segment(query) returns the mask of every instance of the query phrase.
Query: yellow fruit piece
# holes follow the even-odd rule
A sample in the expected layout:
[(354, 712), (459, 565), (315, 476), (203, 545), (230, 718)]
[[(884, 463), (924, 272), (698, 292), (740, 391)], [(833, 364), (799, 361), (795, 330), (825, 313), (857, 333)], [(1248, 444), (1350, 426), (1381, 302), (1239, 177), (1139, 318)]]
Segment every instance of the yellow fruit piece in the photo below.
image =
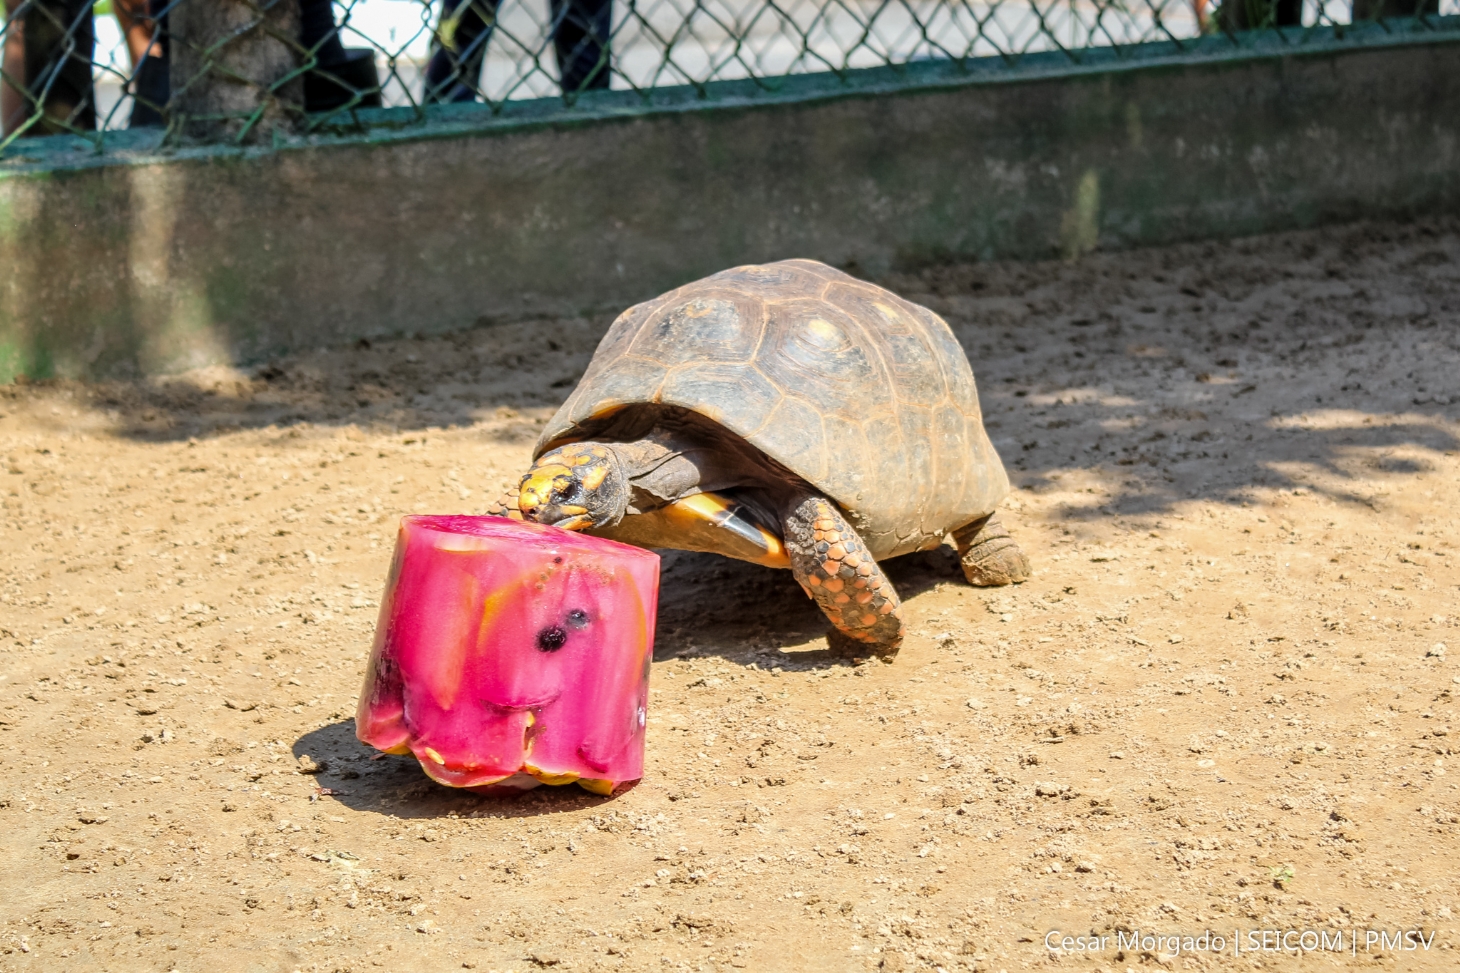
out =
[(608, 780), (585, 778), (581, 778), (577, 780), (578, 785), (593, 794), (606, 797), (611, 795), (615, 785), (614, 781)]
[(579, 775), (571, 772), (557, 774), (545, 771), (530, 765), (524, 765), (523, 770), (544, 784), (559, 786), (572, 783), (580, 779)]

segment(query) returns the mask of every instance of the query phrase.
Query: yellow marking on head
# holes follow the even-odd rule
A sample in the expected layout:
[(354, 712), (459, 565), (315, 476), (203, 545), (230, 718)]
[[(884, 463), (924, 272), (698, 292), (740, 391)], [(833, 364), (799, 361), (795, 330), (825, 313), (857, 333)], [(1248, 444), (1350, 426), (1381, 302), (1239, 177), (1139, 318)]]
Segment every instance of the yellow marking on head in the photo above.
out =
[(580, 447), (581, 451), (567, 459), (575, 467), (589, 464), (606, 458), (607, 450), (600, 446), (594, 445), (585, 445)]
[(428, 747), (424, 747), (421, 752), (438, 765), (445, 765), (444, 758), (435, 749)]
[(598, 488), (603, 482), (608, 475), (609, 469), (607, 465), (601, 465), (587, 471), (582, 475), (581, 480), (582, 486), (588, 490), (593, 490)]
[(571, 472), (568, 467), (554, 462), (537, 467), (530, 471), (521, 483), (518, 501), (519, 510), (525, 514), (549, 502), (555, 488), (566, 487), (572, 480)]

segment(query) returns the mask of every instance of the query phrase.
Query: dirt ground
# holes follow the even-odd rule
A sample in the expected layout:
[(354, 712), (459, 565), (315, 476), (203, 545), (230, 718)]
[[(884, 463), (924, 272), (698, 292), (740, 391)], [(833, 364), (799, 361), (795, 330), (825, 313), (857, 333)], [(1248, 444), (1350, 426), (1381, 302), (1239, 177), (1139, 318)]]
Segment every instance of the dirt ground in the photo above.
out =
[(1005, 515), (1037, 573), (1021, 587), (979, 591), (960, 582), (951, 548), (890, 562), (913, 632), (895, 662), (853, 665), (827, 652), (821, 618), (786, 574), (701, 555), (666, 555), (644, 781), (607, 800), (571, 787), (494, 800), (434, 786), (407, 757), (376, 758), (353, 738), (352, 716), (398, 516), (413, 511), (476, 512), (525, 466), (536, 432), (582, 371), (607, 320), (544, 321), (283, 358), (264, 367), (110, 386), (57, 383), (0, 389), (0, 637), (0, 896), (0, 970), (30, 971), (857, 970), (1348, 968), (1460, 968), (1460, 778), (1450, 778), (1460, 677), (1460, 222), (1381, 225), (1091, 257), (1074, 264), (963, 264), (883, 282), (946, 315), (973, 360), (991, 433), (1018, 486)]

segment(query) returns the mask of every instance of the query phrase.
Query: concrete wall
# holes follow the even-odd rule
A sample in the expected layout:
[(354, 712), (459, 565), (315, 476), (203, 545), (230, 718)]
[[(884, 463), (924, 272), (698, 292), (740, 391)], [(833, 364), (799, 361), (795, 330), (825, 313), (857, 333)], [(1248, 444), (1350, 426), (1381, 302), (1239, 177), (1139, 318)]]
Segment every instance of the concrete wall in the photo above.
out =
[(584, 109), (532, 105), (504, 118), (458, 109), (418, 126), (394, 127), (387, 111), (367, 133), (327, 135), (271, 150), (120, 148), (99, 156), (61, 145), (0, 166), (0, 378), (154, 373), (399, 332), (438, 332), (535, 314), (615, 309), (736, 263), (806, 255), (865, 273), (947, 259), (1048, 256), (1456, 208), (1460, 188), (1460, 34), (1451, 32), (1226, 56), (1051, 69), (1034, 59), (1021, 71), (952, 72), (945, 65), (876, 76), (847, 88), (801, 79), (774, 98), (739, 98), (733, 85), (704, 102), (668, 93), (649, 106), (617, 92)]

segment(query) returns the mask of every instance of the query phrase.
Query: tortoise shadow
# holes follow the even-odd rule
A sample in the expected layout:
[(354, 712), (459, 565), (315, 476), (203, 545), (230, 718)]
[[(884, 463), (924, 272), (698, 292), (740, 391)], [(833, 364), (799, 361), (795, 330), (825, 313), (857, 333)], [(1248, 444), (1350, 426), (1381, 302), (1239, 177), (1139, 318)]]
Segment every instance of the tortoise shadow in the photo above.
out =
[[(655, 660), (711, 655), (744, 666), (778, 666), (789, 671), (854, 666), (854, 660), (829, 649), (825, 639), (828, 623), (825, 616), (797, 585), (791, 573), (707, 553), (661, 550), (661, 575)], [(945, 546), (880, 562), (904, 602), (945, 583), (964, 583), (954, 549)]]
[(480, 794), (442, 785), (426, 776), (413, 756), (383, 754), (356, 739), (354, 719), (344, 719), (304, 733), (292, 744), (295, 759), (307, 755), (322, 767), (316, 775), (317, 789), (311, 801), (333, 800), (355, 811), (368, 812), (399, 819), (427, 821), (451, 817), (496, 818), (502, 819), (533, 818), (595, 808), (611, 803), (634, 788), (638, 782), (624, 784), (607, 797), (591, 794), (576, 785), (546, 786), (506, 796)]

